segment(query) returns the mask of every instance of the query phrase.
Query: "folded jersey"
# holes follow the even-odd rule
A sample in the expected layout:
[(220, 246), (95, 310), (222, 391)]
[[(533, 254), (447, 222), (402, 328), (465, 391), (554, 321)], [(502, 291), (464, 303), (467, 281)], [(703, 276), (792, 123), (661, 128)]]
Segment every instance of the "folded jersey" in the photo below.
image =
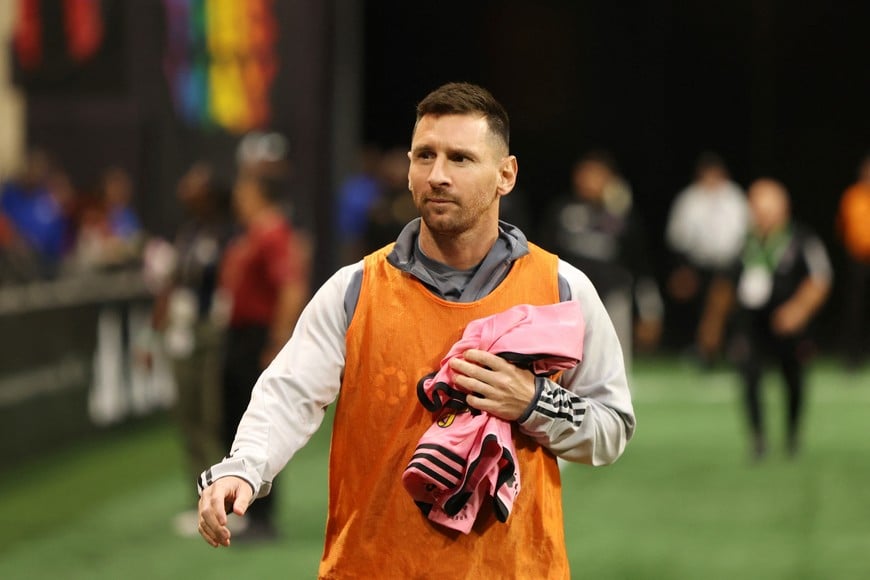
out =
[(437, 371), (420, 379), (418, 386), (418, 397), (423, 406), (435, 414), (433, 425), (422, 436), (402, 476), (403, 485), (430, 520), (464, 533), (469, 532), (484, 501), (491, 500), (496, 518), (503, 522), (507, 520), (520, 488), (520, 476), (510, 423), (465, 405), (465, 393), (455, 386), (449, 360), (473, 348), (491, 352), (540, 376), (547, 376), (576, 366), (582, 358), (584, 324), (579, 303), (568, 301), (546, 306), (520, 305), (497, 314), (470, 322), (459, 340), (442, 360)]

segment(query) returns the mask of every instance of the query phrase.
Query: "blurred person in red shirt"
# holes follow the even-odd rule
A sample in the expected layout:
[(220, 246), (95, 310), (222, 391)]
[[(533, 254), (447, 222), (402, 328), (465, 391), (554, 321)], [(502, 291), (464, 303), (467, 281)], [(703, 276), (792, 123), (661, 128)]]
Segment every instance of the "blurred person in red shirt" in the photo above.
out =
[[(243, 230), (229, 245), (222, 261), (220, 276), (220, 289), (231, 304), (223, 378), (224, 424), (223, 433), (227, 449), (232, 445), (236, 429), (249, 403), (251, 390), (262, 372), (289, 338), (309, 293), (309, 257), (304, 238), (294, 231), (280, 207), (282, 181), (264, 172), (244, 171), (234, 186), (233, 199), (236, 215)], [(268, 540), (277, 536), (274, 521), (274, 493), (257, 501), (247, 513), (248, 527), (236, 538), (255, 540)]]
[(845, 191), (841, 197), (837, 219), (837, 231), (845, 247), (849, 265), (849, 269), (843, 320), (844, 324), (842, 336), (847, 365), (851, 368), (856, 368), (862, 364), (870, 351), (870, 337), (868, 331), (870, 324), (867, 320), (868, 312), (867, 303), (870, 298), (870, 153), (867, 153), (860, 164), (858, 174), (858, 180)]

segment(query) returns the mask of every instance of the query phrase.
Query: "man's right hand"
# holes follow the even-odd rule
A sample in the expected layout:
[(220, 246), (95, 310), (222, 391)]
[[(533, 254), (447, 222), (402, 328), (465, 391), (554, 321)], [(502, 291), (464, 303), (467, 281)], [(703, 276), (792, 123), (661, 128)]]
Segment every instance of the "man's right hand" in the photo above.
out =
[(250, 484), (243, 479), (233, 476), (227, 476), (219, 479), (203, 490), (199, 502), (199, 532), (212, 547), (229, 546), (231, 534), (227, 526), (228, 518), (227, 512), (230, 511), (240, 516), (244, 515), (253, 498), (253, 491)]

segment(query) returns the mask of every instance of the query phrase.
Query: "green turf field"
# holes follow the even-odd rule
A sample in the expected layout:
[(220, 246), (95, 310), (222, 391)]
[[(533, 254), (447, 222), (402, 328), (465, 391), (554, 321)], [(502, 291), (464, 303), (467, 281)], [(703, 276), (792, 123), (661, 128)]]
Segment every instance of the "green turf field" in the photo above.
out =
[[(767, 381), (768, 418), (773, 433), (770, 459), (758, 466), (749, 465), (734, 375), (724, 371), (703, 373), (673, 360), (649, 360), (636, 363), (633, 384), (639, 428), (624, 457), (614, 466), (596, 469), (571, 465), (564, 472), (567, 534), (574, 578), (610, 579), (870, 579), (870, 438), (867, 427), (870, 416), (870, 371), (848, 375), (832, 363), (818, 363), (812, 373), (804, 454), (790, 462), (781, 451), (781, 409), (778, 378)], [(0, 481), (0, 579), (63, 579), (314, 578), (319, 560), (325, 509), (325, 470), (329, 431), (323, 428), (280, 477), (282, 540), (267, 547), (244, 546), (215, 550), (198, 539), (182, 539), (172, 534), (171, 518), (185, 506), (191, 484), (183, 479), (181, 450), (172, 426), (159, 418), (117, 430), (95, 442), (79, 445), (4, 472)]]

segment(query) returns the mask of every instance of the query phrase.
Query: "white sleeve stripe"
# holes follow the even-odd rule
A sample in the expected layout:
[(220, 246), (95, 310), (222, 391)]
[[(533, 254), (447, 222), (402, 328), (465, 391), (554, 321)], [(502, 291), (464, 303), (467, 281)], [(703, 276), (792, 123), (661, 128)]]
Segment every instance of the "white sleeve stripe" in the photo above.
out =
[(811, 276), (817, 278), (828, 280), (832, 277), (832, 267), (828, 256), (823, 244), (816, 238), (810, 238), (805, 243), (803, 249), (804, 256)]
[(535, 408), (535, 411), (543, 415), (551, 418), (568, 420), (575, 426), (579, 426), (582, 422), (585, 415), (588, 404), (576, 395), (559, 386), (551, 387), (551, 383), (548, 383)]

